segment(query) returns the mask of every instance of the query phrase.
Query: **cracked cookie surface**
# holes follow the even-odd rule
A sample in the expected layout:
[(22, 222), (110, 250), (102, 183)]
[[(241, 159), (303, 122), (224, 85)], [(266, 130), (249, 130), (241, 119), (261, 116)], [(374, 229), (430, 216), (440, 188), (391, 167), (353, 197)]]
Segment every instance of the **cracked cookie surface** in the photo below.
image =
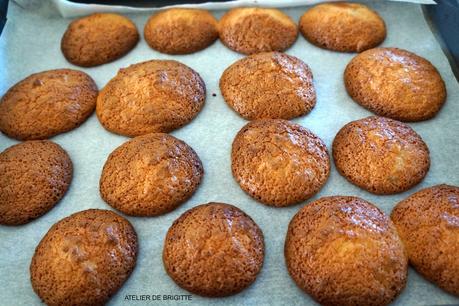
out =
[(410, 262), (418, 272), (441, 288), (459, 297), (459, 187), (442, 184), (423, 189), (411, 195), (396, 205), (392, 212), (391, 217), (406, 248)]
[(406, 122), (427, 120), (435, 116), (440, 110), (446, 99), (446, 89), (444, 81), (435, 67), (427, 60), (415, 54), (405, 50), (394, 48), (375, 48), (361, 53), (352, 59), (347, 66), (344, 73), (345, 88), (353, 100), (375, 114)]
[(119, 70), (118, 74), (112, 79), (107, 84), (101, 91), (97, 99), (96, 113), (101, 124), (109, 131), (122, 135), (132, 137), (155, 132), (170, 132), (190, 122), (199, 112), (203, 107), (206, 95), (206, 91), (204, 82), (198, 73), (182, 63), (172, 60), (153, 60), (145, 62), (141, 62)]
[(217, 21), (210, 12), (205, 10), (193, 9), (189, 9), (173, 8), (157, 13), (150, 17), (145, 26), (144, 31), (145, 40), (151, 47), (163, 53), (172, 54), (186, 54), (196, 52), (209, 46), (218, 38)]
[(422, 181), (430, 168), (430, 159), (428, 147), (419, 135), (407, 124), (387, 118), (375, 116), (349, 122), (337, 134), (333, 142), (333, 156), (336, 167), (340, 174), (352, 183), (374, 194), (392, 194), (401, 192), (409, 189)]
[(298, 34), (298, 28), (294, 21), (288, 16), (279, 10), (275, 9), (259, 8), (236, 8), (228, 11), (220, 20), (218, 26), (220, 41), (229, 48), (237, 52), (245, 54), (253, 54), (262, 52), (277, 51), (283, 51), (289, 48), (296, 41)]
[(170, 277), (181, 287), (195, 294), (212, 297), (220, 297), (235, 294), (243, 290), (254, 282), (263, 265), (264, 255), (264, 240), (262, 231), (252, 219), (241, 210), (232, 205), (220, 203), (209, 203), (194, 207), (183, 214), (175, 221), (169, 229), (165, 240), (163, 252), (163, 260), (165, 268)]
[(123, 16), (117, 14), (103, 13), (96, 13), (91, 15), (77, 19), (70, 23), (61, 40), (61, 49), (66, 59), (73, 64), (84, 67), (92, 67), (111, 62), (123, 56), (133, 49), (139, 40), (139, 35), (135, 24), (129, 19)]
[(315, 45), (327, 49), (344, 52), (360, 52), (375, 47), (384, 41), (386, 34), (386, 28), (383, 19), (374, 11), (362, 4), (354, 3), (327, 3), (317, 5), (307, 10), (300, 19), (299, 24), (300, 31), (306, 39)]
[(72, 180), (73, 168), (72, 162), (67, 152), (57, 144), (47, 140), (35, 140), (21, 143), (12, 146), (0, 153), (0, 224), (9, 225), (18, 225), (27, 223), (41, 216), (53, 208), (61, 199), (67, 191)]
[(154, 216), (166, 213), (176, 208), (191, 197), (197, 189), (202, 179), (204, 172), (202, 164), (198, 156), (193, 149), (184, 142), (170, 135), (161, 133), (153, 133), (137, 137), (123, 144), (112, 152), (105, 163), (100, 180), (100, 191), (103, 199), (111, 206), (128, 215), (139, 216)]
[(312, 73), (308, 65), (296, 57), (277, 52), (255, 54), (239, 60), (226, 69), (220, 79), (220, 88), (226, 103), (244, 118), (250, 120), (266, 118), (274, 118), (289, 119), (309, 113), (316, 104), (316, 94), (314, 86)]
[(298, 286), (322, 305), (386, 305), (393, 301), (405, 287), (407, 279), (408, 259), (402, 242), (391, 219), (374, 205), (360, 198), (345, 196), (322, 197), (303, 207), (292, 219), (289, 225), (284, 248), (286, 263), (289, 273)]
[(232, 174), (242, 189), (255, 199), (265, 204), (278, 207), (289, 206), (303, 201), (311, 197), (320, 190), (328, 178), (330, 170), (330, 163), (327, 149), (322, 140), (306, 128), (283, 119), (261, 119), (250, 122), (240, 130), (233, 141), (231, 158)]
[(73, 214), (61, 220), (52, 226), (37, 246), (30, 265), (30, 275), (32, 286), (37, 295), (48, 305), (103, 305), (115, 294), (128, 278), (135, 266), (136, 262), (138, 245), (136, 232), (128, 220), (111, 211), (95, 209), (90, 209)]
[(69, 131), (79, 126), (91, 115), (95, 108), (98, 91), (95, 83), (90, 76), (83, 72), (69, 69), (56, 69), (33, 74), (22, 80), (9, 89), (2, 98), (0, 104), (0, 130), (8, 136), (20, 140), (45, 139)]

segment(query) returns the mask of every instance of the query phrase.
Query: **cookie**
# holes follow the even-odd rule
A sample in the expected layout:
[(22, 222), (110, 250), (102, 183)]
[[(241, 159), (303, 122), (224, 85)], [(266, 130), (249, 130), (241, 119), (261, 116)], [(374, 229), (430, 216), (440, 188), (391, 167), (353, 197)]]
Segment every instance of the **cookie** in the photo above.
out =
[(298, 28), (294, 21), (288, 16), (278, 9), (258, 8), (235, 8), (228, 11), (219, 21), (218, 26), (220, 40), (229, 48), (237, 52), (245, 54), (252, 54), (271, 51), (283, 51), (289, 48), (296, 41), (298, 34)]
[(250, 120), (268, 118), (274, 118), (289, 119), (310, 113), (316, 102), (316, 94), (314, 86), (312, 73), (308, 65), (296, 57), (277, 52), (255, 54), (239, 60), (225, 70), (220, 80), (220, 88), (226, 103), (244, 118)]
[(306, 11), (300, 19), (299, 24), (300, 31), (307, 40), (318, 47), (341, 52), (360, 52), (377, 46), (383, 42), (386, 36), (386, 27), (383, 19), (374, 11), (362, 4), (354, 3), (326, 3), (317, 5)]
[(250, 217), (237, 207), (228, 204), (218, 203), (209, 203), (194, 207), (183, 214), (176, 220), (168, 230), (163, 249), (163, 263), (167, 272), (177, 285), (195, 294), (211, 297), (221, 297), (235, 294), (243, 290), (254, 282), (263, 265), (264, 255), (264, 240), (262, 231)]
[(161, 133), (153, 133), (137, 137), (123, 144), (112, 152), (105, 163), (100, 180), (100, 192), (103, 199), (112, 207), (128, 215), (137, 216), (154, 216), (166, 213), (174, 209), (191, 197), (197, 189), (202, 179), (204, 173), (202, 164), (196, 152), (184, 142), (170, 135)]
[(438, 113), (446, 99), (446, 89), (444, 81), (435, 67), (427, 60), (408, 51), (395, 48), (377, 48), (363, 52), (352, 59), (345, 69), (344, 76), (345, 87), (352, 99), (375, 114), (402, 121), (412, 122), (430, 119)]
[(282, 207), (292, 205), (307, 200), (320, 190), (328, 178), (330, 170), (330, 163), (327, 148), (321, 139), (306, 128), (282, 119), (261, 119), (250, 122), (239, 131), (232, 144), (231, 163), (233, 176), (243, 190), (258, 201), (271, 206)]
[(19, 225), (27, 223), (41, 216), (53, 208), (60, 200), (64, 195), (68, 189), (72, 179), (73, 169), (72, 162), (66, 151), (57, 144), (47, 140), (35, 140), (21, 143), (12, 146), (0, 153), (0, 224), (7, 225)]
[(97, 99), (96, 113), (102, 125), (108, 130), (118, 134), (132, 137), (155, 132), (170, 132), (190, 122), (198, 113), (204, 105), (206, 94), (205, 84), (199, 74), (184, 64), (171, 60), (152, 60), (128, 66), (128, 68), (120, 69), (118, 73), (101, 91)]
[(406, 248), (410, 262), (419, 273), (445, 290), (459, 297), (459, 186), (438, 185), (418, 191), (396, 205), (392, 212), (391, 217)]
[(428, 172), (430, 165), (429, 149), (420, 136), (408, 125), (398, 121), (382, 117), (373, 116), (350, 122), (343, 127), (337, 134), (333, 142), (333, 157), (337, 169), (347, 180), (361, 188), (375, 194), (393, 194), (405, 191), (420, 183)]
[(56, 69), (33, 74), (19, 82), (9, 89), (2, 98), (0, 102), (0, 131), (10, 137), (21, 140), (45, 139), (71, 130), (79, 126), (91, 115), (95, 108), (98, 91), (97, 86), (90, 76), (83, 72), (69, 69)]
[(59, 221), (53, 225), (38, 245), (33, 256), (30, 267), (31, 283), (36, 294), (49, 306), (58, 305), (103, 305), (115, 294), (128, 278), (135, 266), (138, 246), (136, 233), (129, 221), (113, 212), (107, 210), (91, 209), (76, 213)]
[(339, 196), (321, 198), (305, 206), (294, 216), (289, 225), (285, 243), (284, 251), (288, 272), (298, 286), (307, 293), (321, 305), (379, 305), (387, 305), (396, 298), (406, 285), (408, 259), (401, 240), (398, 235), (395, 227), (388, 216), (371, 203), (357, 197)]
[(217, 21), (212, 14), (205, 10), (195, 9), (172, 8), (158, 13), (151, 16), (145, 25), (144, 32), (146, 42), (154, 49), (160, 52), (170, 54), (186, 54), (195, 52), (204, 49), (212, 44), (218, 38)]
[(131, 20), (123, 16), (117, 14), (103, 13), (96, 13), (73, 21), (69, 25), (61, 40), (61, 50), (66, 59), (73, 64), (84, 67), (89, 67), (96, 66), (111, 62), (123, 56), (135, 47), (139, 39), (139, 34), (135, 25)]

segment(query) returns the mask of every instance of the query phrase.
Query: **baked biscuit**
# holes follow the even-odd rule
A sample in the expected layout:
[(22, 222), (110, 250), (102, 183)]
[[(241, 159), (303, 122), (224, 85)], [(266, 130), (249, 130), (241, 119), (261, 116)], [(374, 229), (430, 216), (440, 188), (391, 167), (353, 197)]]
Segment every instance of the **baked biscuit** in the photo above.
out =
[(375, 116), (349, 122), (337, 134), (333, 142), (333, 156), (337, 170), (350, 182), (374, 194), (392, 194), (405, 191), (420, 183), (429, 170), (430, 164), (429, 150), (427, 146), (419, 135), (407, 124), (387, 118)]
[(406, 199), (397, 204), (392, 212), (391, 217), (406, 248), (410, 262), (419, 273), (445, 290), (459, 297), (459, 188), (455, 186), (443, 185), (439, 185), (423, 189), (413, 194)]
[(245, 54), (251, 54), (272, 51), (283, 51), (289, 48), (296, 41), (298, 34), (298, 28), (294, 21), (284, 13), (277, 9), (257, 8), (234, 8), (227, 12), (220, 20), (218, 26), (220, 40), (229, 48), (237, 52)]
[(83, 72), (69, 69), (56, 69), (33, 74), (19, 82), (9, 89), (2, 98), (0, 104), (0, 130), (10, 137), (22, 140), (45, 139), (73, 129), (82, 124), (92, 113), (95, 107), (98, 91), (96, 85), (90, 76)]
[(244, 118), (249, 120), (267, 118), (274, 118), (289, 119), (309, 113), (316, 104), (316, 94), (314, 86), (312, 73), (307, 64), (295, 57), (277, 52), (255, 54), (239, 60), (226, 69), (220, 80), (220, 88), (226, 103)]
[(151, 16), (145, 25), (144, 32), (146, 42), (153, 48), (163, 53), (172, 54), (186, 54), (195, 52), (203, 49), (209, 46), (218, 38), (217, 21), (212, 14), (205, 10), (195, 9), (189, 9), (173, 8), (158, 13)]
[(139, 39), (139, 34), (135, 25), (132, 21), (125, 17), (117, 14), (103, 13), (96, 13), (73, 21), (69, 25), (61, 40), (61, 49), (66, 59), (73, 64), (84, 67), (91, 67), (107, 63), (115, 60), (123, 56), (135, 47)]
[(125, 283), (135, 266), (137, 254), (137, 234), (129, 221), (113, 212), (106, 210), (90, 209), (73, 214), (61, 220), (52, 226), (36, 248), (30, 267), (30, 271), (32, 286), (37, 295), (49, 306), (58, 305), (103, 305)]
[(317, 5), (306, 11), (300, 20), (299, 25), (300, 31), (307, 40), (317, 46), (327, 49), (344, 52), (360, 52), (375, 47), (384, 41), (386, 34), (386, 29), (384, 21), (377, 13), (366, 6), (362, 4), (352, 3), (326, 3)]
[(328, 178), (330, 170), (330, 163), (327, 149), (322, 140), (306, 128), (282, 119), (261, 119), (250, 122), (240, 130), (233, 141), (231, 158), (232, 172), (234, 177), (242, 189), (255, 199), (265, 204), (278, 207), (289, 206), (307, 200), (320, 190)]
[(100, 180), (100, 190), (102, 197), (108, 204), (126, 214), (136, 216), (154, 216), (166, 213), (174, 209), (191, 197), (198, 187), (204, 174), (201, 162), (195, 151), (184, 142), (170, 135), (161, 133), (154, 133), (137, 137), (125, 143), (112, 152), (105, 163)]
[(377, 48), (363, 52), (352, 59), (345, 69), (344, 78), (346, 89), (352, 99), (375, 114), (402, 121), (420, 121), (429, 119), (435, 116), (444, 104), (446, 97), (446, 89), (444, 81), (435, 67), (425, 59), (405, 50), (394, 48)]
[(163, 263), (167, 272), (177, 285), (195, 294), (211, 297), (221, 297), (235, 294), (243, 290), (254, 282), (263, 265), (264, 255), (264, 240), (262, 231), (250, 217), (237, 207), (228, 204), (218, 203), (209, 203), (194, 207), (183, 214), (175, 221), (169, 229), (165, 240), (163, 252)]
[(41, 216), (50, 210), (57, 204), (67, 191), (72, 179), (73, 168), (71, 159), (66, 152), (58, 145), (50, 141), (44, 140), (42, 141), (36, 140), (34, 141), (28, 141), (18, 144), (12, 146), (0, 153), (0, 224), (7, 225), (18, 225), (27, 223)]
[(305, 206), (294, 216), (289, 225), (284, 248), (286, 263), (289, 273), (297, 285), (322, 305), (379, 305), (387, 305), (396, 298), (406, 285), (408, 259), (402, 243), (392, 222), (383, 212), (370, 203), (357, 197), (339, 196), (321, 198)]
[(101, 91), (97, 99), (96, 113), (101, 123), (107, 130), (119, 134), (132, 137), (155, 132), (170, 132), (190, 122), (198, 113), (204, 105), (206, 93), (205, 85), (199, 74), (184, 64), (171, 60), (152, 60), (128, 66), (128, 68), (120, 69), (118, 73)]

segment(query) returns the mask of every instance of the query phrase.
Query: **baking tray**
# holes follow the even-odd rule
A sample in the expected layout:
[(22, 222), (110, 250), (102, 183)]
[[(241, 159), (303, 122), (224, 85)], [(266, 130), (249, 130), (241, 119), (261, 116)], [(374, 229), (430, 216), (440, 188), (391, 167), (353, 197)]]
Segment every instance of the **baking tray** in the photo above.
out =
[(439, 42), (450, 62), (457, 80), (459, 80), (459, 34), (458, 36), (459, 28), (459, 0), (443, 0), (438, 2), (438, 5), (429, 5), (423, 6), (423, 9), (426, 19), (431, 27), (434, 34)]
[[(293, 216), (305, 203), (287, 208), (271, 208), (256, 202), (242, 191), (232, 177), (230, 167), (230, 152), (232, 140), (240, 128), (247, 122), (232, 111), (223, 100), (218, 87), (219, 78), (226, 67), (243, 56), (226, 48), (218, 41), (209, 48), (191, 55), (175, 56), (161, 54), (150, 49), (142, 39), (133, 51), (113, 63), (93, 68), (83, 69), (69, 64), (60, 53), (60, 39), (70, 20), (62, 18), (48, 2), (38, 7), (26, 11), (11, 1), (8, 13), (8, 21), (0, 40), (0, 95), (21, 79), (34, 72), (63, 67), (83, 70), (92, 76), (101, 89), (120, 69), (136, 62), (153, 59), (176, 59), (188, 65), (200, 73), (207, 85), (207, 99), (203, 109), (192, 123), (171, 133), (192, 146), (201, 158), (205, 171), (203, 182), (195, 195), (175, 211), (159, 217), (143, 218), (128, 217), (137, 231), (140, 245), (139, 255), (136, 268), (127, 282), (111, 300), (111, 305), (315, 305), (310, 297), (302, 292), (289, 277), (284, 263), (283, 246), (288, 223)], [(265, 263), (256, 282), (240, 294), (226, 298), (212, 299), (192, 295), (192, 301), (127, 301), (126, 295), (189, 295), (187, 291), (181, 289), (168, 277), (163, 267), (161, 256), (164, 237), (171, 223), (185, 211), (199, 204), (212, 201), (226, 202), (236, 205), (251, 215), (264, 232), (266, 247)], [(112, 209), (100, 199), (98, 185), (101, 170), (109, 153), (128, 139), (108, 132), (102, 128), (94, 114), (81, 126), (73, 131), (51, 138), (69, 152), (74, 164), (74, 177), (69, 190), (61, 202), (47, 214), (24, 226), (10, 227), (0, 226), (0, 305), (40, 305), (40, 300), (33, 292), (29, 278), (29, 264), (36, 246), (53, 223), (75, 212), (90, 208)], [(388, 213), (397, 202), (421, 188), (441, 183), (459, 185), (459, 164), (457, 160), (459, 149), (459, 86), (452, 73), (447, 60), (424, 19), (420, 6), (406, 3), (373, 1), (367, 3), (380, 13), (387, 23), (388, 36), (383, 45), (405, 48), (427, 58), (438, 68), (446, 83), (449, 98), (440, 113), (432, 120), (410, 124), (423, 138), (430, 147), (432, 166), (424, 181), (413, 189), (397, 195), (383, 196), (373, 195), (352, 185), (339, 175), (333, 164), (329, 181), (312, 200), (329, 195), (354, 195), (370, 201)], [(346, 123), (372, 114), (351, 100), (346, 93), (342, 78), (343, 70), (354, 54), (339, 53), (316, 48), (300, 36), (294, 45), (286, 53), (299, 57), (311, 67), (317, 92), (317, 105), (309, 115), (292, 120), (310, 129), (322, 138), (329, 149), (336, 133)], [(393, 304), (398, 305), (444, 305), (459, 304), (459, 299), (442, 291), (410, 269), (406, 288)], [(128, 15), (141, 31), (150, 13)], [(296, 22), (307, 7), (284, 9)], [(0, 151), (12, 145), (18, 141), (0, 135)], [(220, 17), (224, 12), (214, 11), (215, 16)]]

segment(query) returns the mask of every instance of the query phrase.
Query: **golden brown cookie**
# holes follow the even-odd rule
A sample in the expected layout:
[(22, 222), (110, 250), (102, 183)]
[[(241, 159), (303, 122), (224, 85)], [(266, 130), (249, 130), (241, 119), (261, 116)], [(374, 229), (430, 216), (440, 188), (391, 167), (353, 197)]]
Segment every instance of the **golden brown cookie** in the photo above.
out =
[(388, 217), (374, 205), (360, 198), (344, 196), (334, 196), (321, 198), (305, 206), (294, 216), (289, 225), (284, 248), (286, 263), (289, 273), (298, 286), (322, 305), (341, 305), (346, 306), (367, 305), (387, 305), (396, 298), (406, 285), (408, 259), (401, 240), (397, 234), (396, 228)]
[(90, 209), (73, 214), (61, 220), (52, 226), (36, 248), (30, 267), (30, 271), (32, 286), (37, 295), (49, 306), (58, 305), (103, 305), (115, 294), (128, 278), (135, 266), (137, 254), (137, 236), (135, 230), (128, 220), (109, 210)]
[(198, 188), (204, 173), (202, 164), (195, 151), (184, 142), (170, 135), (161, 133), (153, 133), (137, 137), (125, 143), (112, 152), (105, 163), (100, 180), (100, 190), (102, 197), (108, 204), (126, 214), (136, 216), (155, 216), (171, 211), (190, 198)]
[(444, 81), (435, 67), (425, 59), (405, 50), (394, 48), (375, 48), (364, 52), (353, 58), (347, 66), (344, 73), (344, 80), (347, 91), (354, 101), (376, 114), (402, 121), (418, 121), (430, 119), (436, 115), (446, 100), (446, 89)]
[(225, 70), (220, 80), (220, 88), (226, 103), (247, 120), (267, 118), (274, 118), (289, 119), (309, 113), (316, 104), (316, 94), (314, 86), (312, 73), (307, 64), (295, 57), (277, 52), (255, 54), (239, 60)]
[(139, 39), (139, 34), (135, 25), (131, 20), (126, 17), (117, 14), (103, 13), (96, 13), (73, 21), (69, 25), (61, 40), (61, 49), (66, 59), (70, 62), (78, 66), (89, 67), (104, 64), (115, 60), (123, 56), (135, 47)]
[(217, 21), (212, 14), (205, 10), (195, 9), (172, 8), (152, 15), (147, 22), (144, 29), (145, 40), (151, 47), (163, 53), (174, 54), (186, 54), (195, 52), (203, 49), (209, 46), (218, 38)]
[(0, 153), (0, 224), (7, 225), (18, 225), (27, 223), (41, 216), (53, 208), (65, 194), (72, 180), (73, 169), (72, 162), (66, 151), (57, 144), (47, 140), (37, 140), (33, 141), (28, 141), (18, 144), (12, 146)]
[(190, 122), (198, 113), (204, 105), (206, 93), (205, 84), (199, 74), (184, 64), (171, 60), (152, 60), (128, 66), (128, 68), (120, 69), (118, 73), (101, 91), (97, 99), (96, 113), (103, 126), (108, 130), (115, 133), (132, 137), (155, 132), (169, 132)]
[(258, 8), (234, 8), (227, 12), (220, 20), (218, 26), (220, 40), (229, 48), (235, 51), (245, 54), (251, 54), (272, 51), (283, 51), (289, 48), (296, 41), (298, 34), (298, 28), (294, 21), (288, 16), (278, 9)]
[(69, 131), (81, 125), (92, 113), (95, 107), (98, 91), (96, 85), (90, 76), (83, 72), (69, 69), (56, 69), (33, 74), (19, 82), (9, 89), (2, 98), (0, 104), (0, 130), (8, 136), (21, 140), (44, 139), (51, 137), (57, 134)]
[(262, 231), (250, 217), (237, 207), (228, 204), (218, 203), (209, 203), (194, 207), (183, 214), (175, 221), (169, 229), (165, 240), (163, 252), (163, 263), (168, 274), (179, 286), (195, 294), (211, 297), (221, 297), (235, 294), (243, 290), (254, 282), (263, 265), (264, 255), (264, 240)]
[(396, 205), (392, 212), (391, 217), (406, 248), (410, 262), (419, 273), (445, 290), (459, 297), (459, 188), (455, 186), (443, 185), (437, 185), (418, 191)]
[(320, 47), (336, 51), (347, 52), (360, 52), (375, 47), (384, 41), (386, 34), (386, 29), (384, 21), (377, 13), (366, 6), (362, 4), (354, 3), (326, 3), (317, 5), (306, 11), (299, 21), (299, 28), (304, 37), (310, 42)]
[(327, 149), (322, 140), (306, 128), (282, 119), (261, 119), (250, 122), (240, 130), (233, 141), (231, 158), (232, 172), (234, 177), (242, 189), (255, 199), (265, 204), (278, 207), (289, 206), (307, 200), (320, 190), (328, 178), (330, 170), (330, 163)]
[(343, 127), (337, 134), (333, 142), (333, 156), (337, 170), (350, 182), (374, 194), (392, 194), (405, 191), (420, 183), (429, 170), (430, 164), (429, 150), (427, 146), (419, 135), (408, 125), (398, 121), (382, 117), (373, 116), (350, 122)]

